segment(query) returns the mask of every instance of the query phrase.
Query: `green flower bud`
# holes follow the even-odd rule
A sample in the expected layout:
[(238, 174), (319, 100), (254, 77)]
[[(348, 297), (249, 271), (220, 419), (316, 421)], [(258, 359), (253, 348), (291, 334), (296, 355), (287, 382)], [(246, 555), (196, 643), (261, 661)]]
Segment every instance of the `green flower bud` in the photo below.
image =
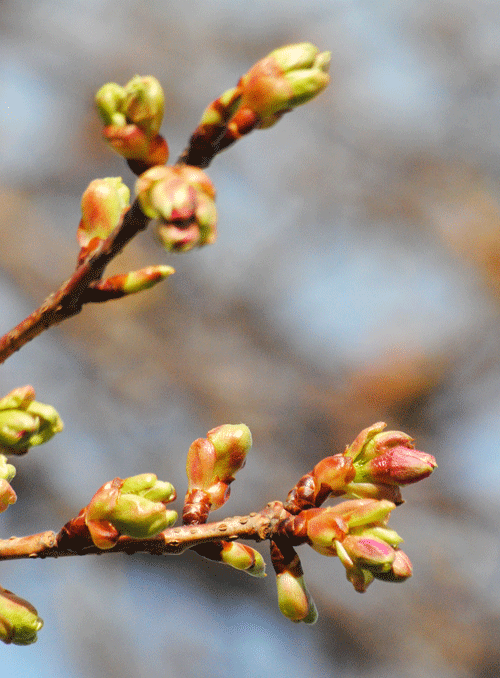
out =
[(145, 133), (148, 138), (156, 136), (161, 126), (164, 109), (164, 95), (160, 84), (157, 79), (151, 76), (135, 76), (123, 87), (115, 83), (108, 83), (102, 86), (96, 94), (95, 101), (103, 123), (107, 126), (123, 127), (129, 124), (134, 124)]
[(92, 291), (92, 301), (105, 301), (109, 299), (114, 299), (139, 292), (150, 288), (160, 282), (166, 277), (176, 272), (171, 266), (158, 265), (156, 266), (151, 266), (135, 271), (131, 271), (125, 274), (119, 274), (99, 281), (91, 287)]
[(164, 110), (164, 93), (158, 80), (151, 76), (135, 76), (124, 86), (125, 96), (123, 107), (123, 111), (125, 114), (128, 122), (136, 124), (141, 129), (145, 132), (148, 137), (154, 136), (158, 133), (162, 123)]
[(54, 407), (34, 401), (35, 393), (31, 385), (16, 389), (0, 400), (0, 453), (21, 455), (27, 452), (29, 447), (42, 444), (50, 439), (56, 433), (62, 431), (63, 423)]
[(233, 425), (227, 424), (211, 429), (207, 434), (207, 438), (215, 448), (216, 460), (214, 471), (220, 481), (231, 482), (234, 478), (235, 473), (243, 467), (246, 461), (246, 457), (252, 446), (252, 437), (249, 428), (243, 424)]
[(295, 576), (290, 571), (286, 570), (276, 575), (278, 599), (279, 608), (283, 615), (294, 622), (303, 622), (307, 624), (313, 624), (317, 621), (318, 615), (315, 604), (307, 589), (303, 576)]
[(245, 424), (231, 425), (230, 424), (217, 427), (208, 432), (206, 439), (198, 439), (193, 442), (188, 451), (186, 469), (188, 480), (188, 492), (186, 496), (186, 501), (190, 501), (197, 490), (203, 490), (210, 504), (211, 511), (219, 508), (228, 500), (230, 492), (229, 486), (234, 479), (234, 474), (243, 467), (248, 452), (252, 442), (250, 430)]
[(156, 474), (142, 474), (124, 480), (117, 478), (103, 485), (94, 496), (85, 510), (85, 521), (95, 545), (102, 549), (113, 548), (121, 534), (140, 539), (152, 538), (177, 521), (177, 512), (165, 509), (165, 505), (176, 498), (175, 490), (170, 483), (157, 480)]
[(36, 642), (37, 638), (37, 632), (43, 627), (43, 620), (39, 617), (36, 609), (27, 601), (17, 596), (11, 592), (0, 587), (0, 640), (7, 644), (26, 645)]
[(256, 577), (265, 577), (265, 562), (261, 554), (256, 550), (243, 544), (236, 542), (223, 542), (223, 546), (221, 552), (221, 560), (226, 564), (236, 569), (244, 571), (250, 575)]
[(87, 254), (91, 244), (96, 247), (98, 242), (107, 238), (120, 222), (125, 210), (129, 207), (130, 193), (128, 188), (122, 181), (121, 177), (108, 177), (103, 179), (96, 179), (91, 182), (83, 194), (81, 204), (82, 217), (77, 232), (77, 239), (80, 246), (84, 251), (80, 257)]
[(9, 505), (13, 504), (17, 501), (17, 497), (15, 492), (7, 480), (3, 479), (0, 479), (0, 513), (8, 509)]
[(95, 96), (95, 101), (100, 115), (104, 125), (117, 125), (122, 126), (126, 124), (126, 118), (123, 112), (126, 95), (124, 88), (115, 83), (107, 83), (99, 89)]
[(16, 471), (15, 467), (7, 462), (7, 458), (3, 455), (0, 454), (0, 478), (5, 479), (8, 483), (15, 477)]
[(273, 51), (266, 57), (255, 64), (240, 80), (241, 98), (238, 110), (248, 109), (258, 115), (260, 121), (258, 125), (261, 128), (271, 127), (286, 112), (298, 105), (308, 102), (323, 90), (329, 82), (328, 69), (330, 58), (330, 52), (321, 52), (311, 43), (301, 43), (282, 47)]

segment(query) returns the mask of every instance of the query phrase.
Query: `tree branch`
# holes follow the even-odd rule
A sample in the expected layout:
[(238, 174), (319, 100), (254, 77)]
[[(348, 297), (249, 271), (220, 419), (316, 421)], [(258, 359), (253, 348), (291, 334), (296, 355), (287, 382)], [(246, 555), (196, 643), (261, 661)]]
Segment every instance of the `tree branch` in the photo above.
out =
[(61, 285), (59, 289), (48, 296), (40, 307), (0, 339), (0, 364), (27, 343), (44, 331), (66, 319), (78, 314), (84, 304), (92, 301), (92, 297), (87, 295), (88, 290), (95, 281), (100, 279), (106, 266), (138, 232), (145, 229), (150, 220), (141, 210), (136, 199), (124, 216), (122, 221), (107, 238), (100, 243), (76, 269), (71, 277)]
[(284, 509), (282, 502), (276, 501), (268, 504), (263, 510), (244, 516), (234, 516), (221, 521), (196, 525), (186, 525), (169, 528), (153, 538), (143, 540), (122, 536), (113, 548), (102, 550), (94, 545), (86, 528), (82, 529), (82, 523), (78, 517), (69, 522), (58, 534), (52, 531), (47, 531), (22, 537), (13, 537), (0, 541), (0, 561), (28, 558), (39, 558), (124, 552), (128, 554), (143, 552), (159, 555), (176, 555), (194, 546), (223, 539), (230, 541), (241, 539), (256, 541), (270, 539), (282, 522), (291, 515)]

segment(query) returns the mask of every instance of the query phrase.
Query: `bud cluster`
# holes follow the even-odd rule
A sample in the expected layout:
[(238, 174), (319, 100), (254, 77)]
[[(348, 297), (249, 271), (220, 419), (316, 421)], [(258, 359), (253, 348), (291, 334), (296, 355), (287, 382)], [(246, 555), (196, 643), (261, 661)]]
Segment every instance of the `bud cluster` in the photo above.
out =
[(95, 99), (98, 110), (104, 125), (103, 136), (111, 148), (129, 161), (130, 166), (137, 174), (152, 166), (166, 163), (169, 155), (168, 146), (162, 136), (158, 134), (163, 119), (164, 105), (164, 93), (157, 79), (151, 76), (135, 76), (123, 87), (115, 83), (107, 83), (98, 90)]
[(178, 165), (176, 166), (158, 166), (150, 169), (141, 175), (136, 182), (136, 193), (142, 210), (149, 218), (159, 220), (157, 235), (163, 246), (169, 251), (184, 252), (195, 247), (213, 243), (216, 238), (216, 229), (217, 217), (215, 203), (215, 190), (213, 184), (205, 173), (196, 167)]
[(176, 522), (178, 516), (175, 511), (166, 509), (166, 505), (176, 499), (176, 491), (170, 483), (158, 480), (156, 474), (146, 473), (124, 479), (116, 478), (103, 485), (96, 493), (84, 511), (84, 519), (92, 540), (97, 547), (104, 550), (114, 547), (120, 536), (125, 535), (138, 539), (152, 538)]
[(298, 105), (308, 102), (323, 90), (329, 82), (328, 69), (330, 58), (330, 52), (321, 52), (311, 43), (298, 43), (284, 46), (275, 50), (255, 64), (246, 74), (241, 77), (236, 87), (229, 89), (207, 107), (197, 128), (191, 138), (189, 147), (181, 158), (183, 162), (205, 168), (214, 156), (241, 137), (256, 128), (268, 128), (275, 124), (283, 115)]
[[(412, 573), (412, 565), (407, 555), (398, 548), (403, 539), (387, 525), (391, 511), (402, 502), (400, 486), (411, 484), (429, 476), (437, 465), (433, 456), (414, 449), (410, 436), (398, 431), (384, 431), (386, 424), (379, 422), (361, 432), (344, 453), (325, 458), (316, 465), (313, 470), (304, 476), (290, 492), (284, 505), (289, 515), (279, 525), (278, 534), (287, 537), (295, 545), (306, 543), (322, 555), (339, 557), (346, 570), (347, 577), (357, 592), (363, 592), (374, 579), (392, 582), (405, 581)], [(321, 504), (329, 497), (356, 497), (321, 509)], [(293, 590), (298, 591), (302, 580), (295, 576)], [(304, 593), (296, 599), (307, 600)], [(296, 601), (295, 606), (300, 611), (300, 604)], [(301, 620), (298, 612), (296, 620)]]
[(252, 438), (249, 428), (243, 424), (234, 425), (226, 424), (210, 430), (205, 438), (200, 438), (194, 441), (188, 450), (186, 469), (188, 484), (183, 513), (183, 518), (185, 523), (205, 522), (209, 512), (223, 506), (229, 498), (231, 484), (237, 471), (243, 467), (248, 453), (252, 444)]
[(13, 390), (0, 400), (0, 453), (22, 455), (26, 453), (30, 447), (43, 444), (63, 429), (63, 423), (57, 412), (52, 406), (35, 401), (35, 392), (32, 386), (27, 385)]

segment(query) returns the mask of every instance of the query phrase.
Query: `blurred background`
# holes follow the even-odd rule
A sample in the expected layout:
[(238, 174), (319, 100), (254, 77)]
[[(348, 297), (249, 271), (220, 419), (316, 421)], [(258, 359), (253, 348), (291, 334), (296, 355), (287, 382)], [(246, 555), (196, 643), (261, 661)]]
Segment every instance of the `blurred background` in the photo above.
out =
[(403, 492), (407, 502), (390, 518), (414, 564), (414, 577), (401, 587), (375, 582), (363, 596), (354, 592), (337, 559), (328, 559), (302, 547), (300, 556), (321, 617), (315, 626), (292, 625), (277, 610), (274, 575), (258, 581), (190, 554), (168, 558), (118, 556), (2, 563), (1, 584), (34, 603), (45, 622), (37, 643), (29, 648), (0, 646), (0, 662), (13, 675), (58, 678), (175, 676), (316, 677), (492, 678), (500, 675), (499, 498), (500, 346), (500, 5), (486, 0), (278, 1), (102, 0), (0, 1), (0, 331), (8, 331), (42, 302), (74, 269), (81, 194), (93, 178), (120, 175), (133, 188), (134, 178), (123, 161), (105, 148), (93, 102), (94, 92), (106, 81), (127, 82), (135, 73), (156, 75), (164, 87), (167, 103), (163, 129), (174, 159), (182, 151), (205, 106), (276, 46), (307, 40), (332, 53), (331, 85), (318, 99), (290, 114), (270, 130), (255, 132), (216, 158), (208, 171), (218, 190), (219, 236), (214, 246), (180, 256), (165, 254), (148, 231), (129, 245), (110, 270), (117, 273), (156, 263), (172, 263), (178, 272), (154, 290), (125, 300), (85, 307), (81, 315), (48, 332), (14, 356), (0, 370), (1, 393), (31, 382), (39, 400), (55, 405), (66, 423), (64, 433), (16, 462), (18, 503), (2, 516), (4, 536), (61, 528), (108, 479), (149, 471), (175, 484), (181, 500), (185, 490), (184, 462), (189, 443), (217, 424), (243, 421), (253, 430), (254, 448), (220, 516), (245, 513), (280, 498), (321, 458), (342, 451), (361, 429), (379, 420), (413, 435), (418, 448), (435, 455), (440, 469), (428, 480)]

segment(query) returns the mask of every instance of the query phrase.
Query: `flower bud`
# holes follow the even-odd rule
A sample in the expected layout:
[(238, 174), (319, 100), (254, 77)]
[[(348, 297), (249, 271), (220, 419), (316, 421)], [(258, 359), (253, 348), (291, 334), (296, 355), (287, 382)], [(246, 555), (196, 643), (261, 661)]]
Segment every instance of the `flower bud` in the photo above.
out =
[(163, 119), (164, 103), (164, 94), (158, 81), (151, 76), (135, 76), (123, 88), (115, 83), (108, 83), (99, 89), (95, 98), (97, 107), (104, 124), (103, 136), (111, 147), (123, 157), (131, 161), (138, 161), (143, 169), (168, 162), (168, 144), (158, 133)]
[(234, 479), (234, 474), (243, 467), (247, 454), (251, 448), (252, 440), (250, 431), (245, 424), (231, 425), (227, 424), (215, 428), (208, 432), (206, 439), (198, 439), (193, 442), (188, 451), (186, 469), (188, 480), (188, 491), (185, 498), (188, 503), (196, 496), (196, 491), (202, 490), (207, 497), (211, 511), (219, 508), (228, 500), (230, 492), (229, 486)]
[(313, 600), (307, 589), (303, 576), (296, 576), (287, 570), (285, 570), (276, 576), (279, 609), (283, 615), (294, 622), (303, 622), (307, 624), (314, 624), (318, 617), (317, 609)]
[(125, 98), (123, 104), (123, 108), (127, 121), (136, 125), (145, 132), (148, 137), (154, 136), (158, 133), (162, 123), (164, 111), (164, 96), (162, 88), (158, 80), (151, 76), (135, 76), (124, 86)]
[(351, 568), (355, 566), (367, 569), (371, 572), (385, 572), (389, 570), (395, 558), (395, 553), (393, 548), (389, 544), (382, 540), (365, 537), (364, 535), (347, 535), (341, 542), (337, 541), (335, 545), (339, 549), (338, 554), (340, 559), (347, 568)]
[(17, 501), (17, 496), (15, 492), (7, 480), (3, 479), (0, 479), (0, 512), (4, 512), (9, 506)]
[(0, 640), (7, 644), (26, 645), (36, 642), (37, 638), (37, 632), (43, 627), (43, 620), (39, 617), (36, 609), (27, 601), (17, 596), (12, 592), (0, 587)]
[(95, 96), (95, 102), (102, 120), (105, 125), (117, 125), (122, 126), (126, 124), (126, 117), (123, 112), (126, 95), (124, 88), (116, 83), (107, 83), (98, 90)]
[[(305, 524), (305, 530), (309, 543), (315, 550), (324, 555), (331, 556), (338, 556), (337, 542), (342, 542), (349, 533), (357, 534), (360, 527), (385, 527), (389, 514), (395, 507), (394, 503), (384, 500), (359, 499), (346, 501), (332, 507), (304, 510), (298, 516)], [(388, 530), (392, 538), (394, 538), (393, 530)]]
[(160, 84), (157, 79), (151, 76), (135, 76), (123, 88), (116, 83), (108, 83), (102, 86), (96, 94), (95, 99), (98, 110), (105, 125), (124, 126), (128, 124), (133, 124), (143, 131), (148, 138), (154, 137), (158, 133), (163, 119), (164, 105), (164, 95)]
[(390, 569), (386, 571), (378, 572), (373, 573), (376, 578), (383, 581), (391, 582), (402, 582), (412, 576), (413, 568), (410, 560), (406, 553), (400, 550), (395, 550), (395, 556)]
[(236, 542), (222, 542), (221, 559), (224, 563), (236, 569), (244, 571), (248, 574), (255, 577), (265, 577), (265, 562), (261, 554), (256, 550), (246, 545)]
[(391, 485), (405, 485), (413, 483), (429, 476), (437, 465), (433, 456), (414, 449), (411, 437), (402, 432), (396, 431), (382, 432), (387, 424), (379, 422), (361, 432), (351, 446), (346, 449), (344, 456), (352, 459), (356, 470), (354, 483), (369, 483)]
[(86, 297), (94, 302), (102, 302), (111, 299), (116, 299), (148, 289), (160, 282), (166, 277), (176, 272), (171, 266), (159, 265), (155, 266), (150, 266), (139, 270), (113, 276), (97, 282), (90, 287)]
[(259, 117), (258, 127), (265, 128), (272, 126), (286, 112), (298, 105), (308, 102), (323, 90), (329, 82), (328, 69), (330, 58), (330, 52), (320, 53), (316, 47), (308, 42), (298, 44), (288, 45), (275, 50), (258, 62), (243, 76), (238, 84), (241, 90), (239, 110), (249, 109)]
[(0, 453), (21, 455), (27, 452), (29, 447), (42, 444), (47, 441), (63, 428), (63, 423), (55, 409), (51, 406), (35, 401), (35, 391), (30, 385), (16, 389), (0, 400)]
[(85, 521), (95, 545), (102, 549), (113, 548), (121, 534), (140, 539), (152, 538), (177, 521), (177, 512), (166, 510), (165, 505), (176, 498), (175, 490), (170, 483), (158, 480), (156, 475), (149, 473), (131, 477), (124, 480), (117, 478), (105, 484), (98, 490), (85, 510)]
[(142, 211), (151, 219), (159, 219), (158, 237), (166, 249), (176, 251), (188, 251), (194, 247), (213, 243), (216, 238), (216, 224), (215, 189), (205, 173), (197, 168), (181, 165), (171, 167), (157, 166), (143, 173), (136, 182), (136, 191)]
[(127, 186), (122, 182), (121, 177), (109, 177), (102, 179), (96, 179), (91, 182), (83, 194), (81, 204), (82, 217), (77, 232), (77, 241), (82, 249), (80, 256), (80, 261), (102, 240), (108, 237), (120, 222), (125, 210), (129, 207), (130, 192)]

